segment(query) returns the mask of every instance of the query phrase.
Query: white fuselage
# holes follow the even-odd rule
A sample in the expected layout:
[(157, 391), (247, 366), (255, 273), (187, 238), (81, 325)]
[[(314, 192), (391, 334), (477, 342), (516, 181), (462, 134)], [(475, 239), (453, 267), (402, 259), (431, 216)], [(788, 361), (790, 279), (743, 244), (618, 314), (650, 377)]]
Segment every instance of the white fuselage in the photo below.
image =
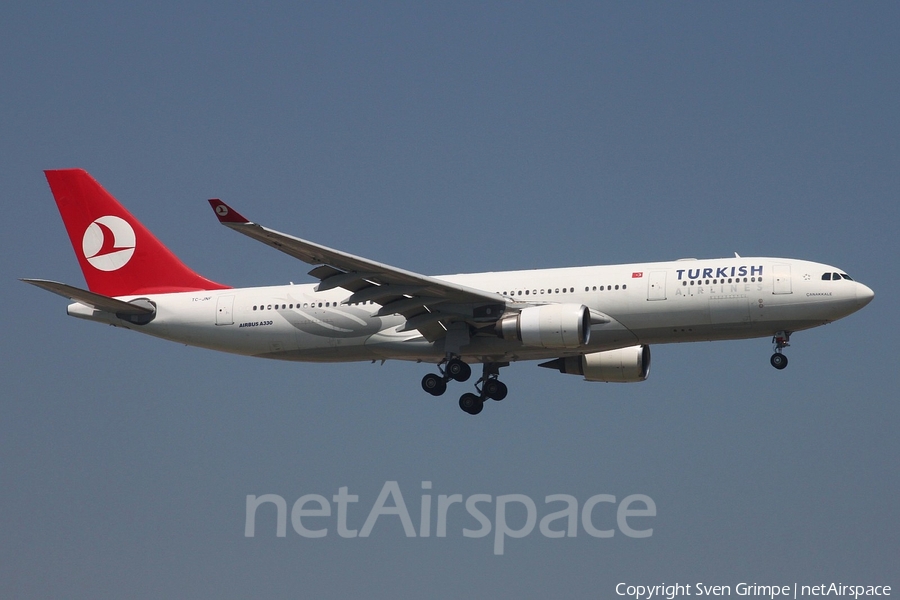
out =
[[(542, 348), (495, 336), (492, 329), (473, 337), (458, 352), (468, 362), (506, 362), (560, 357), (646, 344), (767, 337), (778, 331), (797, 331), (825, 324), (855, 312), (870, 300), (873, 292), (864, 285), (846, 278), (823, 280), (823, 274), (844, 272), (828, 265), (792, 259), (735, 258), (449, 275), (438, 279), (504, 295), (510, 308), (544, 304), (582, 304), (608, 317), (608, 323), (592, 325), (589, 343), (576, 349)], [(342, 304), (351, 293), (339, 288), (317, 293), (315, 284), (292, 285), (120, 297), (127, 301), (145, 297), (156, 305), (155, 319), (144, 325), (136, 325), (78, 303), (69, 305), (69, 315), (111, 323), (177, 342), (231, 353), (285, 360), (332, 362), (391, 359), (439, 362), (445, 357), (444, 341), (428, 342), (417, 330), (402, 331), (406, 319), (399, 315), (376, 316), (379, 304)]]

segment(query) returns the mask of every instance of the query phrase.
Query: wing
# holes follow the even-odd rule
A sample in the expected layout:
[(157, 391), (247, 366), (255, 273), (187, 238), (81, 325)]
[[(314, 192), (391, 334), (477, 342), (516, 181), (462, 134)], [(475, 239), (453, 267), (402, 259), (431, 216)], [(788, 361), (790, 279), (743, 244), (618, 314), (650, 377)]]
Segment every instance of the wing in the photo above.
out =
[(210, 204), (222, 224), (309, 264), (318, 265), (308, 273), (320, 280), (317, 292), (338, 288), (347, 289), (351, 294), (343, 303), (348, 304), (369, 301), (381, 305), (375, 316), (399, 314), (408, 320), (401, 331), (417, 330), (429, 341), (440, 339), (457, 323), (466, 323), (477, 328), (492, 326), (504, 311), (505, 300), (502, 295), (453, 283), (401, 269), (333, 249), (285, 234), (251, 222), (220, 200), (211, 198)]

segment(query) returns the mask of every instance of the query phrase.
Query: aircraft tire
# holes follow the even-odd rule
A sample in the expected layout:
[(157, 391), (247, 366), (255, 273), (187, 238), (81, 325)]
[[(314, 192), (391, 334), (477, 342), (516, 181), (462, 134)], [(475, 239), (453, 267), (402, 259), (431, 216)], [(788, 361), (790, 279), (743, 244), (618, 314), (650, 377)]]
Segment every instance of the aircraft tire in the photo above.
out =
[(440, 396), (447, 390), (447, 383), (438, 375), (430, 373), (423, 377), (422, 382), (422, 389), (434, 396)]
[(460, 408), (465, 412), (472, 415), (477, 415), (482, 411), (484, 403), (477, 395), (470, 393), (465, 393), (460, 397), (459, 404)]
[(775, 368), (779, 370), (783, 369), (787, 366), (788, 362), (788, 357), (780, 353), (776, 353), (771, 356), (770, 361), (771, 365)]
[(508, 395), (508, 389), (506, 385), (498, 380), (492, 378), (485, 383), (483, 390), (485, 396), (495, 401), (501, 401)]
[(471, 375), (471, 367), (460, 359), (453, 359), (449, 360), (445, 369), (448, 375), (453, 379), (460, 382), (464, 382), (468, 380)]

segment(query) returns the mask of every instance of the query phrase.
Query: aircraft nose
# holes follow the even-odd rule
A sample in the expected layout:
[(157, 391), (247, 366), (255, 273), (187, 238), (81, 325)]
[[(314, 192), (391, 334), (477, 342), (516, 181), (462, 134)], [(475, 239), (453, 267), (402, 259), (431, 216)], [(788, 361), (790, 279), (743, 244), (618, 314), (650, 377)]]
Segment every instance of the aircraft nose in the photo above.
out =
[(867, 305), (874, 297), (874, 291), (865, 285), (857, 282), (856, 297), (858, 306), (861, 308)]

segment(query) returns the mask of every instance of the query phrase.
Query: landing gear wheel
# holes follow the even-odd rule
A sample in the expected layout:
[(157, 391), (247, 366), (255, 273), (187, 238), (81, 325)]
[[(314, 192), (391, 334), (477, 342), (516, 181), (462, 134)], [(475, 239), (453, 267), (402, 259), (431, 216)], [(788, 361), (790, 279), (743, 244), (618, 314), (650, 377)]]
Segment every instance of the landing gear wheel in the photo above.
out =
[(472, 415), (477, 415), (482, 411), (484, 403), (477, 395), (470, 393), (465, 393), (460, 397), (459, 404), (460, 408), (465, 412)]
[(779, 370), (783, 369), (787, 366), (788, 362), (788, 357), (780, 353), (776, 353), (771, 356), (770, 361), (771, 365), (775, 368)]
[(463, 382), (467, 381), (471, 375), (471, 367), (460, 359), (456, 358), (449, 360), (445, 368), (446, 374), (456, 381)]
[(446, 391), (447, 385), (443, 378), (435, 374), (429, 373), (422, 378), (422, 387), (425, 391), (434, 396), (440, 396)]
[(498, 380), (494, 379), (489, 379), (484, 385), (482, 392), (486, 397), (496, 401), (501, 401), (508, 395), (508, 389), (506, 385)]

